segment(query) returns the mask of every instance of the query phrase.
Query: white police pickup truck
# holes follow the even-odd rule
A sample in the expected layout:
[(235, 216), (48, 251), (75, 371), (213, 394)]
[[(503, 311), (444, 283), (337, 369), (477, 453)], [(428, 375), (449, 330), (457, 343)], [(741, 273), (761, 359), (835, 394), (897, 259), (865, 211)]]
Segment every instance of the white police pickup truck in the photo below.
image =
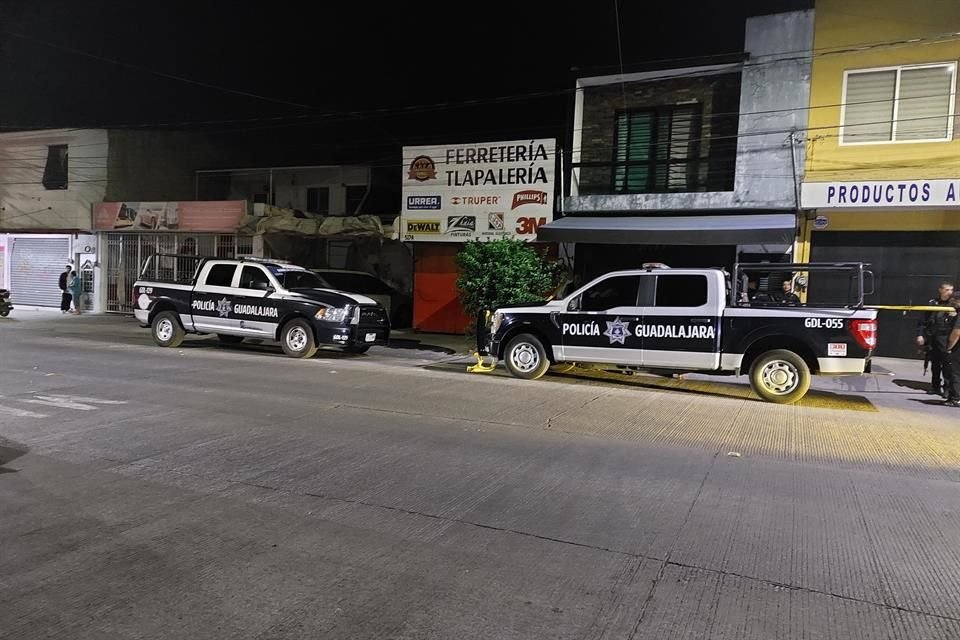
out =
[[(878, 329), (876, 310), (864, 308), (864, 275), (871, 275), (862, 263), (736, 265), (734, 278), (721, 269), (672, 269), (660, 266), (605, 274), (560, 300), (500, 308), (487, 315), (487, 322), (478, 327), (478, 352), (503, 360), (510, 374), (525, 379), (538, 379), (553, 365), (567, 363), (656, 372), (700, 372), (730, 375), (749, 373), (752, 388), (762, 399), (777, 403), (797, 402), (809, 389), (812, 375), (857, 375), (868, 371)], [(800, 274), (822, 289), (854, 298), (849, 304), (802, 302), (796, 296), (756, 293), (754, 276), (764, 270)]]
[(386, 311), (374, 300), (362, 295), (329, 289), (314, 273), (301, 267), (275, 260), (205, 258), (177, 255), (154, 255), (146, 260), (132, 292), (136, 318), (142, 325), (151, 327), (155, 343), (166, 348), (180, 345), (186, 333), (216, 334), (222, 342), (232, 344), (251, 338), (279, 341), (285, 353), (290, 357), (307, 358), (315, 354), (319, 345), (333, 345), (355, 353), (363, 353), (373, 345), (387, 343), (391, 327)]

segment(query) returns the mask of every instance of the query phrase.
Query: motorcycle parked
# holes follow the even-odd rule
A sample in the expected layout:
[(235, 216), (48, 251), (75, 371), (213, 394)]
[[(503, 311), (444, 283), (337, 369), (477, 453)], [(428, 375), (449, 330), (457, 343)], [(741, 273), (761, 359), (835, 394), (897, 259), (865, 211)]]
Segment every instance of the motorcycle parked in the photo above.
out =
[(10, 292), (5, 289), (0, 289), (0, 317), (4, 317), (8, 316), (13, 307), (10, 301)]

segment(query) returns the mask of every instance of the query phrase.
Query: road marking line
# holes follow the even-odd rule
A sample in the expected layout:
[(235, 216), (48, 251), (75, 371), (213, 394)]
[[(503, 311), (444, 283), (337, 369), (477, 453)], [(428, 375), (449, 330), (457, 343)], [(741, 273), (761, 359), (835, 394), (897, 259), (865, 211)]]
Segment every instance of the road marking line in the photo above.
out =
[(48, 415), (13, 407), (11, 407), (0, 405), (0, 412), (18, 417), (29, 418), (44, 418)]
[(76, 396), (53, 394), (36, 394), (32, 398), (23, 400), (24, 403), (35, 404), (73, 410), (90, 411), (96, 410), (100, 407), (94, 405), (119, 405), (126, 404), (126, 401), (109, 400)]
[(45, 394), (41, 395), (36, 395), (33, 397), (63, 400), (74, 402), (95, 404), (108, 405), (120, 405), (127, 404), (127, 401), (100, 399), (92, 397), (77, 396), (61, 394)]

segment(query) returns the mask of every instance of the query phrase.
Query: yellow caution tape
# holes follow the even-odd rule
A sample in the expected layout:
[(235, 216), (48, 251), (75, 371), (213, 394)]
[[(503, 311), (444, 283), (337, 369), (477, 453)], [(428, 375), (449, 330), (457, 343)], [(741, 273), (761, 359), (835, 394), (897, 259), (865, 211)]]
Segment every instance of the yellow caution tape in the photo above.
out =
[(467, 371), (471, 373), (488, 373), (494, 371), (496, 368), (496, 358), (489, 365), (485, 362), (483, 357), (478, 352), (474, 352), (477, 362), (476, 364), (467, 367)]
[(955, 308), (951, 306), (912, 305), (868, 305), (864, 308), (879, 310), (917, 311), (934, 312), (956, 312)]

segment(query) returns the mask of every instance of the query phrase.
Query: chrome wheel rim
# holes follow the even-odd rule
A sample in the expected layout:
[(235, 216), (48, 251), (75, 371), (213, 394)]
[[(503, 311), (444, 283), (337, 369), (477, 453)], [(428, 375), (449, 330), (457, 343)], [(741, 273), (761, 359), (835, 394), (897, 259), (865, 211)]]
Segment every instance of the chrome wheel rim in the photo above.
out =
[(800, 375), (797, 367), (788, 361), (780, 360), (774, 360), (765, 364), (761, 372), (761, 380), (764, 387), (770, 392), (776, 395), (786, 395), (792, 392), (798, 387), (800, 380)]
[(168, 341), (173, 337), (174, 329), (172, 321), (166, 318), (164, 318), (157, 323), (156, 332), (158, 339), (164, 342)]
[(291, 329), (287, 334), (287, 344), (290, 349), (297, 352), (302, 351), (307, 347), (308, 339), (307, 333), (303, 328), (298, 326)]
[(529, 373), (536, 370), (540, 363), (540, 355), (536, 348), (530, 343), (522, 343), (515, 346), (511, 352), (511, 362), (515, 369), (524, 373)]

